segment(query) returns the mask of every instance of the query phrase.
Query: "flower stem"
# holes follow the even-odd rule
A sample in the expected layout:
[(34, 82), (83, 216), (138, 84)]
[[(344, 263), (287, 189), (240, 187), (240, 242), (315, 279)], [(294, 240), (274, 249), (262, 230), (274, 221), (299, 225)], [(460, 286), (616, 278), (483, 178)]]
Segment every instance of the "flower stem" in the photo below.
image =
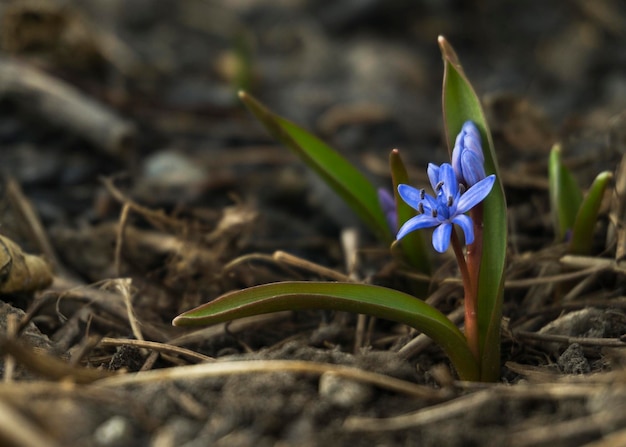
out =
[(480, 359), (479, 338), (477, 315), (476, 290), (471, 279), (469, 271), (458, 236), (453, 229), (451, 236), (451, 241), (453, 249), (455, 253), (461, 274), (464, 287), (465, 321), (465, 333), (468, 345), (478, 363)]

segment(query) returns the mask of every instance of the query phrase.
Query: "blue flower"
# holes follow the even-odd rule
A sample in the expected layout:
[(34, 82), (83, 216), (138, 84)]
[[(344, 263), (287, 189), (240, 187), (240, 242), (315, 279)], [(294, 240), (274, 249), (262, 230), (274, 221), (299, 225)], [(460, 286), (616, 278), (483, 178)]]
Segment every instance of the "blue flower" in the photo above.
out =
[(481, 144), (481, 139), (479, 131), (475, 124), (471, 121), (466, 121), (456, 139), (454, 148), (452, 154), (452, 166), (456, 175), (457, 183), (470, 187), (486, 177), (484, 166), (484, 157)]
[(459, 185), (455, 172), (450, 164), (445, 163), (440, 166), (429, 164), (428, 173), (429, 179), (436, 196), (432, 196), (423, 189), (419, 190), (408, 185), (402, 184), (398, 186), (399, 195), (408, 205), (417, 210), (420, 214), (408, 220), (399, 230), (396, 237), (398, 240), (413, 231), (425, 228), (436, 227), (433, 233), (432, 241), (434, 249), (443, 254), (449, 247), (451, 234), (454, 224), (458, 225), (464, 232), (466, 245), (474, 242), (474, 232), (472, 219), (464, 214), (484, 200), (491, 190), (495, 181), (495, 175), (491, 175), (478, 181), (465, 192), (463, 185)]

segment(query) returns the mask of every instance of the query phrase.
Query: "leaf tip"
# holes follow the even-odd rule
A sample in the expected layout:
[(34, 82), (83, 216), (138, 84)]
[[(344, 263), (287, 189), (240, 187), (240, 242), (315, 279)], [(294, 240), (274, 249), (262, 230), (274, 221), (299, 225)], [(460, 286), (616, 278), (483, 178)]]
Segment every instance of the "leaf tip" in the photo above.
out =
[(600, 180), (605, 181), (605, 180), (608, 181), (612, 180), (614, 178), (614, 174), (612, 172), (608, 171), (604, 171), (597, 175)]
[(445, 59), (445, 56), (449, 47), (449, 44), (446, 39), (443, 35), (439, 35), (437, 39), (438, 44), (441, 52)]
[(243, 101), (245, 101), (246, 100), (248, 96), (245, 90), (239, 90), (237, 93), (238, 97)]
[(454, 49), (443, 35), (439, 35), (437, 41), (444, 60), (449, 62), (456, 67), (456, 69), (462, 72), (462, 68), (460, 62), (456, 53)]
[(172, 320), (172, 326), (183, 326), (184, 324), (184, 317), (183, 317), (179, 315)]

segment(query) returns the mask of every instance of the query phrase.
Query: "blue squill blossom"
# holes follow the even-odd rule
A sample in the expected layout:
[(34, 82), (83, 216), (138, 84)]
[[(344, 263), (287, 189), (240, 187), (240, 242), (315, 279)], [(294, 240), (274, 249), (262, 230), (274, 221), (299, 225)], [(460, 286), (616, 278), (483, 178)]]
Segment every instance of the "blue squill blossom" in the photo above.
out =
[(456, 139), (454, 148), (452, 154), (452, 166), (456, 175), (457, 183), (470, 187), (486, 177), (484, 166), (484, 157), (481, 144), (481, 139), (479, 130), (472, 121), (466, 121)]
[(429, 179), (435, 194), (434, 198), (423, 189), (419, 190), (408, 185), (402, 184), (398, 186), (399, 195), (408, 205), (417, 210), (420, 214), (408, 220), (399, 230), (396, 237), (398, 240), (413, 231), (425, 228), (436, 227), (433, 233), (432, 242), (436, 251), (443, 253), (448, 249), (453, 228), (453, 224), (460, 226), (464, 233), (466, 245), (474, 242), (474, 232), (472, 219), (465, 213), (484, 200), (491, 190), (495, 181), (495, 175), (491, 175), (477, 182), (465, 192), (463, 186), (459, 184), (452, 166), (447, 162), (439, 166), (429, 163), (428, 170)]

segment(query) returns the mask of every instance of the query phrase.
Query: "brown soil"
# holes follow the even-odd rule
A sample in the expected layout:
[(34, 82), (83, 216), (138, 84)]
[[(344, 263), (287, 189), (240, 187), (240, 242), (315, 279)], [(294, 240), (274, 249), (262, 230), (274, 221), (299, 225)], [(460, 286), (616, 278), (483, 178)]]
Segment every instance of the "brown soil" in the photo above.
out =
[[(18, 446), (411, 446), (626, 446), (626, 335), (623, 195), (626, 109), (626, 8), (619, 2), (484, 1), (480, 2), (344, 1), (114, 0), (29, 2), (3, 2), (0, 6), (0, 155), (3, 259), (15, 259), (0, 269), (0, 375), (0, 444)], [(346, 208), (298, 159), (271, 139), (238, 102), (235, 88), (243, 85), (276, 112), (314, 131), (352, 161), (379, 185), (389, 186), (387, 159), (390, 149), (399, 147), (416, 183), (425, 181), (425, 163), (444, 161), (440, 96), (442, 65), (435, 39), (441, 33), (453, 44), (484, 103), (494, 136), (509, 208), (509, 241), (502, 340), (502, 381), (496, 384), (459, 383), (441, 350), (404, 325), (347, 314), (316, 311), (287, 312), (250, 318), (199, 330), (171, 327), (173, 316), (231, 290), (280, 280), (328, 280), (320, 266), (404, 291), (414, 286), (388, 254)], [(615, 172), (615, 189), (608, 194), (595, 232), (592, 257), (564, 257), (565, 246), (555, 242), (548, 198), (547, 165), (549, 149), (561, 141), (565, 160), (583, 187), (602, 169)], [(452, 256), (441, 255), (428, 294), (446, 314), (456, 311), (463, 296), (456, 275)], [(19, 250), (9, 252), (5, 241), (14, 240), (24, 252), (43, 256), (53, 269), (27, 257), (26, 277), (17, 277)], [(241, 80), (236, 66), (249, 54), (251, 76)], [(359, 237), (355, 252), (340, 242), (349, 230)]]

